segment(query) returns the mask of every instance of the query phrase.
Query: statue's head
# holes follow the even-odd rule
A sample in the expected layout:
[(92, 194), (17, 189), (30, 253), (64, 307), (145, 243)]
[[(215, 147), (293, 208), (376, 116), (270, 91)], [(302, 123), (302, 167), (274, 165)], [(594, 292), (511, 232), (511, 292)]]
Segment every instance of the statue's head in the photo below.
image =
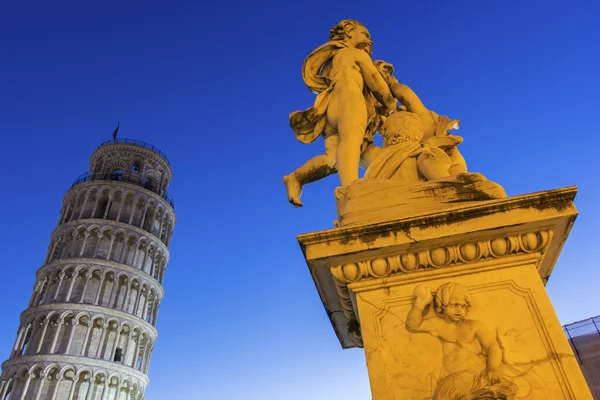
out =
[(349, 46), (362, 49), (371, 55), (373, 42), (371, 40), (370, 34), (367, 28), (359, 22), (354, 20), (347, 19), (341, 21), (335, 26), (330, 29), (329, 41), (342, 41), (348, 44)]
[(416, 114), (405, 111), (397, 111), (386, 118), (380, 130), (382, 136), (386, 147), (404, 142), (422, 142), (424, 135), (424, 128), (420, 118)]
[(449, 322), (458, 323), (462, 321), (466, 315), (472, 303), (470, 294), (467, 289), (463, 286), (454, 282), (450, 282), (440, 286), (436, 292), (435, 297), (435, 312)]

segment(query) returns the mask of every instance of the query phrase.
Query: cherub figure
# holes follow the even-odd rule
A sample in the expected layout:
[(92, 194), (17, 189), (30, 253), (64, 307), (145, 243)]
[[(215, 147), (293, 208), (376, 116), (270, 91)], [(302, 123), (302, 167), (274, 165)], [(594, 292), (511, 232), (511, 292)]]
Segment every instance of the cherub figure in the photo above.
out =
[(394, 77), (394, 65), (381, 60), (374, 61), (374, 63), (388, 84), (395, 98), (401, 102), (406, 111), (416, 114), (420, 119), (422, 124), (423, 134), (422, 141), (427, 144), (438, 147), (444, 150), (450, 158), (451, 164), (449, 170), (449, 175), (454, 175), (467, 172), (467, 167), (464, 158), (457, 148), (458, 144), (462, 143), (462, 137), (448, 134), (448, 130), (459, 129), (460, 121), (451, 119), (445, 116), (441, 116), (426, 107), (418, 96), (409, 86), (399, 83), (396, 77)]
[(367, 28), (355, 20), (342, 20), (330, 30), (329, 41), (312, 52), (305, 61), (303, 67), (303, 79), (311, 91), (318, 94), (313, 107), (303, 111), (297, 111), (290, 114), (290, 124), (298, 140), (306, 144), (311, 143), (322, 135), (325, 140), (325, 154), (314, 157), (283, 179), (287, 192), (288, 200), (296, 207), (303, 206), (300, 197), (303, 185), (326, 177), (338, 171), (341, 185), (347, 185), (358, 179), (359, 166), (366, 167), (373, 156), (370, 151), (374, 135), (380, 124), (379, 114), (375, 108), (378, 101), (382, 115), (388, 115), (396, 110), (397, 102), (393, 96), (388, 85), (370, 57), (373, 43)]
[(436, 146), (423, 143), (424, 130), (422, 121), (417, 114), (406, 111), (398, 111), (386, 119), (380, 130), (384, 143), (384, 149), (378, 148), (377, 156), (370, 164), (364, 175), (364, 180), (375, 179), (381, 179), (398, 180), (406, 182), (415, 182), (430, 181), (450, 177), (451, 160), (445, 151)]
[[(468, 399), (512, 399), (517, 389), (515, 384), (503, 379), (502, 350), (496, 339), (481, 322), (466, 317), (472, 303), (471, 296), (465, 286), (451, 282), (440, 286), (434, 296), (426, 285), (418, 285), (414, 291), (414, 303), (407, 317), (406, 326), (409, 331), (415, 333), (427, 333), (439, 339), (442, 345), (443, 357), (442, 362), (444, 370), (448, 375), (439, 382), (433, 398), (441, 400)], [(435, 316), (423, 318), (430, 304), (434, 306)]]

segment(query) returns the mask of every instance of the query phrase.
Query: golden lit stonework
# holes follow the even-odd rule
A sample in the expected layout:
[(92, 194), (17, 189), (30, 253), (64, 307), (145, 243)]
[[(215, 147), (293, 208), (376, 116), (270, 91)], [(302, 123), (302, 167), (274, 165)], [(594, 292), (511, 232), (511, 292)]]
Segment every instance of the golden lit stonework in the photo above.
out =
[[(544, 288), (577, 215), (573, 201), (577, 188), (571, 187), (511, 197), (507, 197), (502, 187), (478, 173), (470, 172), (458, 148), (464, 139), (448, 132), (459, 128), (459, 121), (441, 115), (425, 107), (417, 95), (393, 76), (393, 65), (370, 59), (372, 42), (367, 29), (356, 21), (344, 20), (331, 29), (329, 41), (312, 52), (304, 63), (303, 75), (306, 85), (317, 94), (314, 107), (290, 114), (290, 123), (298, 140), (307, 144), (323, 136), (327, 154), (317, 156), (284, 178), (289, 202), (299, 207), (302, 186), (338, 171), (341, 185), (334, 192), (338, 216), (335, 229), (299, 235), (299, 241), (320, 296), (342, 348), (364, 347), (374, 400), (559, 399), (593, 399)], [(377, 132), (383, 136), (384, 147), (374, 146), (372, 138)], [(358, 179), (358, 166), (366, 170), (363, 177)]]

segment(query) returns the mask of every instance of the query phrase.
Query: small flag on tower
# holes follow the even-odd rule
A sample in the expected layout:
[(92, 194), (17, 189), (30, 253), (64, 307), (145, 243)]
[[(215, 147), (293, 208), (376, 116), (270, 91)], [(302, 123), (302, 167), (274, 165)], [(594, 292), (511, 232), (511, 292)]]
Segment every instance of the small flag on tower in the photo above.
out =
[(117, 136), (120, 124), (120, 121), (119, 121), (117, 126), (113, 133), (113, 140), (116, 141)]

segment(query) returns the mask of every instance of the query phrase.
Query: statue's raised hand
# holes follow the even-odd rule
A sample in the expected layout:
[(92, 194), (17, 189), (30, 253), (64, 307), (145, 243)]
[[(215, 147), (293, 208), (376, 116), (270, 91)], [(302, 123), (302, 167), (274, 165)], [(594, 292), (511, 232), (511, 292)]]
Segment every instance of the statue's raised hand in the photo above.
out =
[(415, 302), (414, 305), (420, 309), (423, 309), (433, 301), (433, 297), (431, 291), (427, 285), (423, 284), (417, 286), (414, 290), (413, 294), (415, 298)]
[(397, 78), (394, 77), (394, 67), (393, 65), (382, 60), (375, 60), (374, 63), (378, 70), (381, 74), (388, 85), (391, 85), (398, 82)]

